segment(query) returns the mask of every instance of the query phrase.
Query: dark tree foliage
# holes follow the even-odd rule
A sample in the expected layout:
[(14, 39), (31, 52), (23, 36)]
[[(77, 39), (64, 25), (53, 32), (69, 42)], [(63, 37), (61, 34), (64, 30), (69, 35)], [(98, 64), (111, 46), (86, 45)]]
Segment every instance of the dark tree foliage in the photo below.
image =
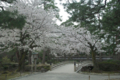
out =
[(67, 12), (72, 16), (68, 19), (70, 20), (74, 22), (75, 22), (79, 23), (81, 27), (85, 27), (92, 32), (100, 28), (100, 25), (97, 23), (99, 23), (99, 19), (98, 16), (100, 12), (101, 14), (102, 9), (103, 11), (106, 5), (107, 0), (102, 1), (104, 0), (92, 0), (84, 1), (86, 0), (81, 0), (78, 2), (75, 0), (73, 0), (73, 2), (66, 4), (64, 4), (65, 7)]
[[(113, 1), (109, 2), (107, 6), (108, 6), (107, 9), (106, 8), (104, 15), (103, 13), (103, 18), (101, 22), (102, 22), (103, 27), (101, 28), (103, 29), (111, 34), (113, 34), (120, 33), (120, 29), (119, 31), (120, 25), (120, 13), (119, 15), (120, 11), (120, 4), (115, 0), (111, 0)], [(113, 8), (113, 9), (112, 10), (112, 8)]]
[(103, 12), (102, 20), (101, 21), (102, 25), (101, 29), (105, 30), (108, 34), (109, 32), (109, 37), (108, 35), (106, 41), (109, 43), (113, 43), (108, 47), (110, 47), (108, 51), (109, 53), (114, 54), (116, 53), (116, 50), (115, 49), (118, 44), (120, 44), (120, 39), (119, 41), (120, 37), (120, 13), (119, 15), (120, 11), (120, 0), (111, 0), (107, 5), (107, 9), (106, 7), (104, 14)]
[(23, 25), (24, 27), (25, 21), (25, 17), (21, 15), (18, 14), (17, 11), (12, 12), (6, 11), (1, 11), (0, 14), (0, 27), (5, 28), (13, 29), (14, 28), (22, 29)]
[[(5, 9), (1, 4), (0, 9), (1, 7), (0, 16), (0, 27), (3, 28), (7, 28), (11, 29), (15, 28), (22, 29), (22, 28), (25, 24), (25, 17), (21, 15), (16, 11), (12, 12), (5, 10)], [(10, 4), (14, 1), (16, 0), (2, 0), (0, 1), (6, 2)]]
[[(100, 31), (103, 30), (105, 31), (105, 33), (101, 35), (99, 35), (101, 40), (103, 37), (104, 41), (108, 42), (108, 44), (112, 44), (109, 47), (105, 48), (107, 52), (108, 53), (115, 54), (116, 52), (115, 47), (116, 49), (117, 44), (119, 44), (120, 42), (120, 13), (119, 15), (120, 11), (120, 0), (80, 0), (79, 2), (76, 0), (68, 0), (64, 6), (65, 7), (67, 12), (71, 15), (69, 19), (69, 22), (67, 21), (62, 24), (67, 24), (71, 22), (77, 22), (80, 27), (84, 27), (90, 31), (91, 33), (95, 32), (95, 34), (99, 34)], [(94, 31), (98, 30), (97, 31), (97, 32)]]
[(5, 2), (12, 3), (13, 1), (17, 1), (15, 0), (0, 0)]
[[(43, 0), (44, 8), (46, 10), (50, 9), (50, 8), (55, 12), (59, 12), (59, 8), (55, 5), (55, 3), (56, 5), (55, 0)], [(56, 14), (56, 18), (60, 20), (61, 21), (60, 15), (58, 14)]]

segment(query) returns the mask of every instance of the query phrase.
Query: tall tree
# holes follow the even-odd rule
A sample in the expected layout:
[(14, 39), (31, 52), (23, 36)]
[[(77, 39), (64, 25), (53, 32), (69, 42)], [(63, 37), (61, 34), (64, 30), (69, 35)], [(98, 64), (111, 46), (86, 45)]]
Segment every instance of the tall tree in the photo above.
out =
[(110, 1), (106, 0), (86, 0), (88, 1), (82, 0), (79, 1), (75, 0), (69, 0), (67, 4), (64, 4), (66, 8), (66, 11), (72, 16), (68, 19), (72, 21), (70, 22), (75, 22), (79, 23), (78, 25), (82, 26), (80, 27), (85, 27), (92, 33), (97, 30), (99, 30), (96, 34), (100, 33), (98, 32), (102, 30), (103, 30), (107, 33), (102, 34), (101, 37), (105, 39), (104, 40), (110, 44), (112, 44), (110, 46), (105, 49), (109, 52), (107, 53), (111, 53), (115, 54), (117, 52), (116, 49), (117, 44), (119, 44), (119, 19), (120, 21), (119, 16), (119, 8), (120, 10), (119, 5), (120, 7), (119, 2), (119, 0), (108, 0)]
[(118, 44), (119, 46), (120, 42), (119, 40), (120, 38), (119, 34), (120, 36), (120, 22), (119, 24), (120, 20), (120, 14), (119, 16), (120, 11), (120, 7), (119, 0), (110, 0), (107, 5), (106, 9), (103, 14), (102, 20), (101, 21), (102, 25), (101, 29), (105, 30), (108, 34), (109, 32), (109, 35), (107, 37), (107, 42), (112, 43), (111, 47), (112, 49), (113, 50), (111, 51), (114, 55), (117, 51), (116, 48)]
[[(1, 3), (0, 8), (1, 9), (0, 12), (0, 26), (3, 28), (11, 28), (11, 29), (15, 28), (22, 29), (22, 28), (25, 24), (25, 16), (18, 14), (18, 12), (16, 11), (11, 12), (6, 10), (6, 6), (7, 7), (11, 4), (12, 4), (13, 1), (16, 1), (14, 0), (1, 0), (0, 3)], [(4, 4), (5, 5), (2, 4), (3, 2)]]
[(98, 22), (99, 22), (99, 20), (98, 16), (103, 9), (105, 8), (107, 1), (107, 0), (102, 1), (104, 0), (86, 0), (88, 1), (84, 0), (79, 0), (81, 1), (73, 0), (69, 0), (69, 2), (64, 4), (65, 7), (67, 12), (71, 15), (69, 19), (70, 20), (74, 22), (77, 22), (81, 27), (85, 27), (92, 32), (100, 28), (100, 26)]
[(84, 28), (79, 28), (81, 27), (76, 28), (72, 27), (68, 27), (66, 28), (62, 28), (64, 29), (60, 31), (64, 31), (62, 32), (65, 37), (63, 40), (65, 45), (66, 44), (69, 48), (67, 49), (74, 51), (72, 52), (77, 53), (79, 50), (79, 52), (83, 52), (87, 54), (91, 54), (92, 56), (92, 60), (95, 68), (99, 68), (97, 66), (96, 59), (96, 55), (100, 52), (104, 52), (104, 50), (102, 50), (102, 46), (103, 47), (108, 45), (106, 43), (101, 41), (98, 35), (91, 34), (89, 31)]
[[(1, 36), (0, 41), (2, 45), (1, 49), (5, 49), (10, 50), (14, 48), (17, 48), (18, 50), (18, 52), (16, 53), (18, 56), (19, 61), (19, 65), (18, 70), (21, 70), (24, 66), (25, 58), (28, 52), (30, 51), (30, 53), (34, 49), (39, 50), (37, 51), (44, 49), (48, 44), (45, 43), (50, 43), (50, 40), (48, 36), (47, 38), (47, 34), (51, 34), (49, 33), (55, 29), (54, 22), (55, 24), (54, 20), (51, 20), (54, 18), (53, 11), (49, 10), (45, 10), (35, 1), (30, 4), (23, 1), (17, 0), (17, 1), (12, 3), (11, 7), (6, 8), (8, 11), (13, 12), (16, 10), (19, 12), (17, 13), (26, 17), (25, 22), (26, 22), (24, 27), (21, 29), (1, 29), (0, 33), (1, 32), (2, 33)], [(25, 6), (28, 5), (30, 6)]]
[(58, 20), (61, 20), (61, 17), (59, 15), (59, 8), (55, 5), (58, 3), (55, 3), (55, 0), (41, 0), (43, 5), (43, 7), (46, 11), (47, 10), (51, 9), (54, 13), (54, 14)]

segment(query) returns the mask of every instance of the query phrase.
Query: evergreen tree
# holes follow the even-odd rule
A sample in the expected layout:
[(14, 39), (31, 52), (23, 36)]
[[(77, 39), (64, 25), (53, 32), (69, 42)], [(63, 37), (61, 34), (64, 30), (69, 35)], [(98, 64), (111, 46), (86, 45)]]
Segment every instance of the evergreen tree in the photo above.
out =
[(92, 32), (98, 29), (100, 29), (99, 18), (100, 20), (100, 14), (103, 9), (104, 11), (104, 9), (106, 5), (107, 0), (103, 1), (104, 0), (94, 0), (96, 1), (90, 0), (86, 1), (84, 0), (80, 0), (79, 2), (75, 0), (74, 1), (69, 3), (65, 4), (64, 5), (66, 9), (66, 11), (72, 16), (68, 19), (74, 22), (80, 23), (78, 24), (82, 27), (85, 27)]
[[(22, 29), (22, 28), (25, 24), (25, 16), (20, 15), (17, 11), (11, 12), (7, 10), (6, 9), (5, 7), (1, 5), (0, 8), (1, 9), (0, 12), (0, 26), (3, 28), (11, 28), (9, 29), (15, 28)], [(12, 4), (13, 1), (16, 1), (14, 0), (0, 0), (7, 4)]]
[(119, 37), (120, 33), (120, 14), (119, 16), (120, 10), (120, 5), (119, 0), (111, 0), (107, 5), (107, 7), (104, 13), (103, 14), (102, 20), (101, 21), (102, 25), (101, 29), (102, 29), (108, 33), (110, 34), (107, 36), (107, 42), (112, 43), (113, 44), (109, 47), (111, 48), (110, 51), (111, 52), (114, 54), (117, 52), (116, 49), (117, 45), (119, 45), (120, 43), (119, 38), (120, 40), (120, 35)]

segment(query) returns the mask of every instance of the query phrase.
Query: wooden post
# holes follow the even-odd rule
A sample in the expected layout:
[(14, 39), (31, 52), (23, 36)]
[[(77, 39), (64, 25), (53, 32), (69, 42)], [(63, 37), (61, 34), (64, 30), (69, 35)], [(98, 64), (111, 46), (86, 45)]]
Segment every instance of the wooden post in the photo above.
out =
[(50, 61), (50, 70), (52, 70), (52, 63)]
[(50, 64), (50, 66), (50, 72), (52, 69)]
[(31, 73), (33, 73), (33, 65), (34, 61), (33, 58), (33, 54), (31, 57)]
[(20, 72), (20, 77), (21, 75), (21, 70)]
[(89, 80), (90, 80), (90, 74), (89, 76)]
[(5, 75), (5, 80), (7, 80), (7, 75)]
[(36, 57), (35, 59), (35, 73), (36, 71)]
[(110, 80), (110, 74), (108, 72), (108, 80)]
[(34, 61), (32, 61), (31, 69), (31, 73), (33, 73), (33, 69), (34, 65), (34, 63), (33, 65)]
[(76, 71), (76, 62), (74, 62), (74, 71)]

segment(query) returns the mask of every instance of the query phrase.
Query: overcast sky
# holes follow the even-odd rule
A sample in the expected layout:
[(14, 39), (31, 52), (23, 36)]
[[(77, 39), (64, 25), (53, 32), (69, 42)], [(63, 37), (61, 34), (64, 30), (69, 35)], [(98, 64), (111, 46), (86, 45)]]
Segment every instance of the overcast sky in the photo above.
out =
[[(65, 10), (63, 6), (62, 7), (62, 3), (61, 5), (59, 0), (55, 0), (55, 2), (56, 4), (57, 2), (56, 7), (57, 5), (60, 10), (59, 15), (62, 16), (62, 22), (61, 21), (57, 21), (58, 26), (59, 25), (63, 22), (67, 20), (69, 15), (66, 11), (65, 13)], [(3, 3), (0, 2), (0, 5), (3, 5), (7, 7), (7, 5)], [(60, 1), (63, 3), (66, 1), (64, 0)]]
[[(58, 21), (57, 22), (58, 25), (60, 25), (60, 24), (68, 19), (69, 14), (66, 12), (65, 11), (64, 7), (61, 5), (59, 0), (55, 0), (55, 4), (56, 2), (58, 7), (59, 7), (60, 11), (59, 13), (61, 17), (62, 15), (62, 22)], [(61, 1), (64, 2), (64, 1), (65, 0)]]

